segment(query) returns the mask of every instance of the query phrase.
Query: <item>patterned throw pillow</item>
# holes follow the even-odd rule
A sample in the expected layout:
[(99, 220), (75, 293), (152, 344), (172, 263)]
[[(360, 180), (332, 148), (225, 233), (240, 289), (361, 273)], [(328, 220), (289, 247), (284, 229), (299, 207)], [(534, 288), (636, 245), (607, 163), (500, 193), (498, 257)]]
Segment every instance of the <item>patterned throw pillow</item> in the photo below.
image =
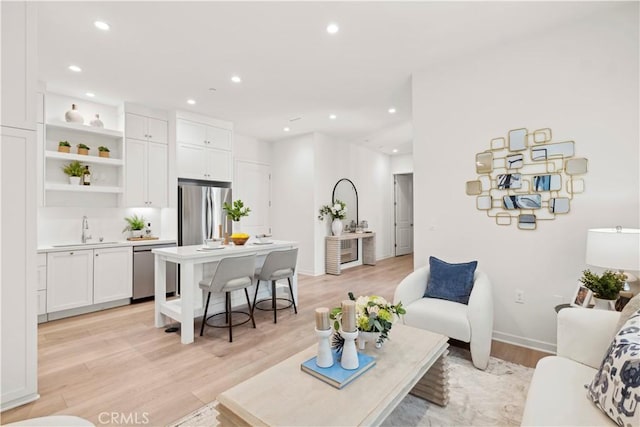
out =
[(640, 426), (640, 309), (631, 316), (615, 336), (599, 369), (588, 388), (587, 394), (596, 405), (620, 426)]

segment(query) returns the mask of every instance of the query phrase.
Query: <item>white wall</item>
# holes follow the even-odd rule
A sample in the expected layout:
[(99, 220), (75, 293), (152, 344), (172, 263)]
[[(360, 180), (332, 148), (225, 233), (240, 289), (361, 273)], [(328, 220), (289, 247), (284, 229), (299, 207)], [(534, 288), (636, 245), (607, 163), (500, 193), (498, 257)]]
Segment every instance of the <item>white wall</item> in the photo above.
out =
[(234, 160), (239, 160), (264, 164), (271, 164), (272, 152), (272, 147), (271, 143), (247, 136), (236, 133), (234, 135)]
[[(487, 272), (493, 283), (495, 307), (495, 338), (553, 350), (556, 340), (556, 315), (553, 308), (561, 299), (568, 300), (574, 291), (585, 264), (584, 257), (587, 228), (619, 226), (639, 228), (639, 72), (638, 3), (627, 3), (609, 12), (501, 46), (413, 75), (415, 220), (415, 266), (425, 265), (430, 254), (452, 262), (479, 260), (478, 268)], [(586, 193), (574, 196), (570, 214), (539, 224), (537, 231), (522, 231), (513, 226), (497, 226), (493, 220), (475, 208), (475, 197), (465, 196), (465, 181), (475, 179), (475, 154), (489, 148), (489, 141), (519, 126), (532, 130), (545, 127), (552, 128), (554, 141), (575, 140), (576, 155), (589, 158), (589, 173), (585, 176)], [(516, 289), (524, 290), (525, 305), (514, 303)]]
[(376, 258), (381, 259), (392, 255), (393, 184), (389, 156), (355, 145), (334, 140), (326, 135), (314, 133), (279, 141), (273, 143), (272, 189), (273, 193), (273, 229), (275, 237), (300, 241), (299, 268), (300, 273), (315, 275), (324, 274), (324, 239), (330, 232), (329, 219), (321, 221), (317, 219), (319, 207), (331, 203), (333, 188), (340, 178), (349, 178), (357, 188), (359, 200), (359, 218), (369, 221), (369, 228), (376, 232)]
[(394, 155), (390, 157), (391, 165), (391, 174), (404, 174), (413, 172), (413, 154), (408, 154), (406, 155)]

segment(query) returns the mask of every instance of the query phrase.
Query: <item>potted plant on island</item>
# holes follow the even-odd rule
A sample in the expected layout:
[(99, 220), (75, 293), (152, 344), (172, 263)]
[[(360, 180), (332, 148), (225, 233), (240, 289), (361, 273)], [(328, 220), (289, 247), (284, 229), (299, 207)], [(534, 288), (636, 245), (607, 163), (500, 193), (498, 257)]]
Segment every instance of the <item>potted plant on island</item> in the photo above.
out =
[(332, 219), (331, 229), (334, 236), (341, 236), (343, 229), (343, 224), (341, 220), (346, 217), (347, 208), (344, 202), (336, 199), (333, 205), (325, 205), (320, 208), (319, 213), (318, 219), (324, 219), (325, 216), (330, 216)]
[(109, 158), (110, 156), (110, 151), (108, 147), (103, 146), (99, 146), (98, 149), (99, 153), (99, 157)]
[(623, 288), (626, 278), (624, 274), (607, 270), (599, 276), (589, 270), (585, 270), (579, 281), (585, 285), (585, 287), (593, 292), (594, 300), (596, 309), (602, 309), (609, 310), (611, 306), (611, 302), (617, 300), (620, 292)]
[(238, 199), (231, 204), (225, 202), (223, 205), (223, 209), (225, 210), (227, 214), (234, 222), (234, 231), (230, 237), (235, 245), (244, 245), (249, 238), (249, 235), (240, 231), (240, 221), (242, 217), (248, 216), (251, 211), (250, 207), (245, 207), (242, 200)]
[(64, 140), (66, 141), (59, 141), (58, 150), (58, 152), (70, 153), (70, 147), (71, 147), (68, 141)]
[(88, 155), (88, 153), (90, 149), (90, 147), (82, 143), (78, 144), (77, 145), (77, 154), (82, 155)]
[(65, 174), (69, 176), (69, 180), (70, 184), (75, 185), (80, 185), (80, 179), (84, 172), (84, 167), (80, 162), (76, 160), (63, 167), (62, 169)]
[(137, 238), (142, 237), (143, 231), (145, 227), (146, 220), (142, 216), (138, 217), (135, 213), (133, 216), (124, 218), (128, 225), (123, 229), (123, 233), (126, 232), (130, 232), (130, 238)]

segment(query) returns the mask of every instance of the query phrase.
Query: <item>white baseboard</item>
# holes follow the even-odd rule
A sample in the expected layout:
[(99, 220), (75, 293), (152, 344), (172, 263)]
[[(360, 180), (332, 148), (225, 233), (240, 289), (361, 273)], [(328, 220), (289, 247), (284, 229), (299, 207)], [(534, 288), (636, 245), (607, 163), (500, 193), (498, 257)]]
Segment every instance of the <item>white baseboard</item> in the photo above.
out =
[(34, 401), (39, 399), (40, 395), (37, 393), (31, 393), (27, 395), (17, 398), (11, 401), (5, 402), (0, 403), (0, 411), (5, 411)]
[(498, 331), (494, 331), (492, 338), (497, 341), (503, 342), (531, 349), (556, 354), (556, 344), (532, 339), (518, 336)]

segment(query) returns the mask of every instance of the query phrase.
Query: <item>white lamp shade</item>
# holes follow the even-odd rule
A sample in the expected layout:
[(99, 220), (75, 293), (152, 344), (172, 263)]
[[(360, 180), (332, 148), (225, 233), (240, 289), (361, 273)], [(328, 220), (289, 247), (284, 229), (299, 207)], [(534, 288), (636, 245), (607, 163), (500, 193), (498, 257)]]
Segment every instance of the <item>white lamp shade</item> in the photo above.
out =
[(592, 229), (588, 230), (586, 250), (586, 264), (610, 269), (614, 269), (628, 271), (640, 271), (640, 229), (629, 229), (603, 228), (601, 229)]

